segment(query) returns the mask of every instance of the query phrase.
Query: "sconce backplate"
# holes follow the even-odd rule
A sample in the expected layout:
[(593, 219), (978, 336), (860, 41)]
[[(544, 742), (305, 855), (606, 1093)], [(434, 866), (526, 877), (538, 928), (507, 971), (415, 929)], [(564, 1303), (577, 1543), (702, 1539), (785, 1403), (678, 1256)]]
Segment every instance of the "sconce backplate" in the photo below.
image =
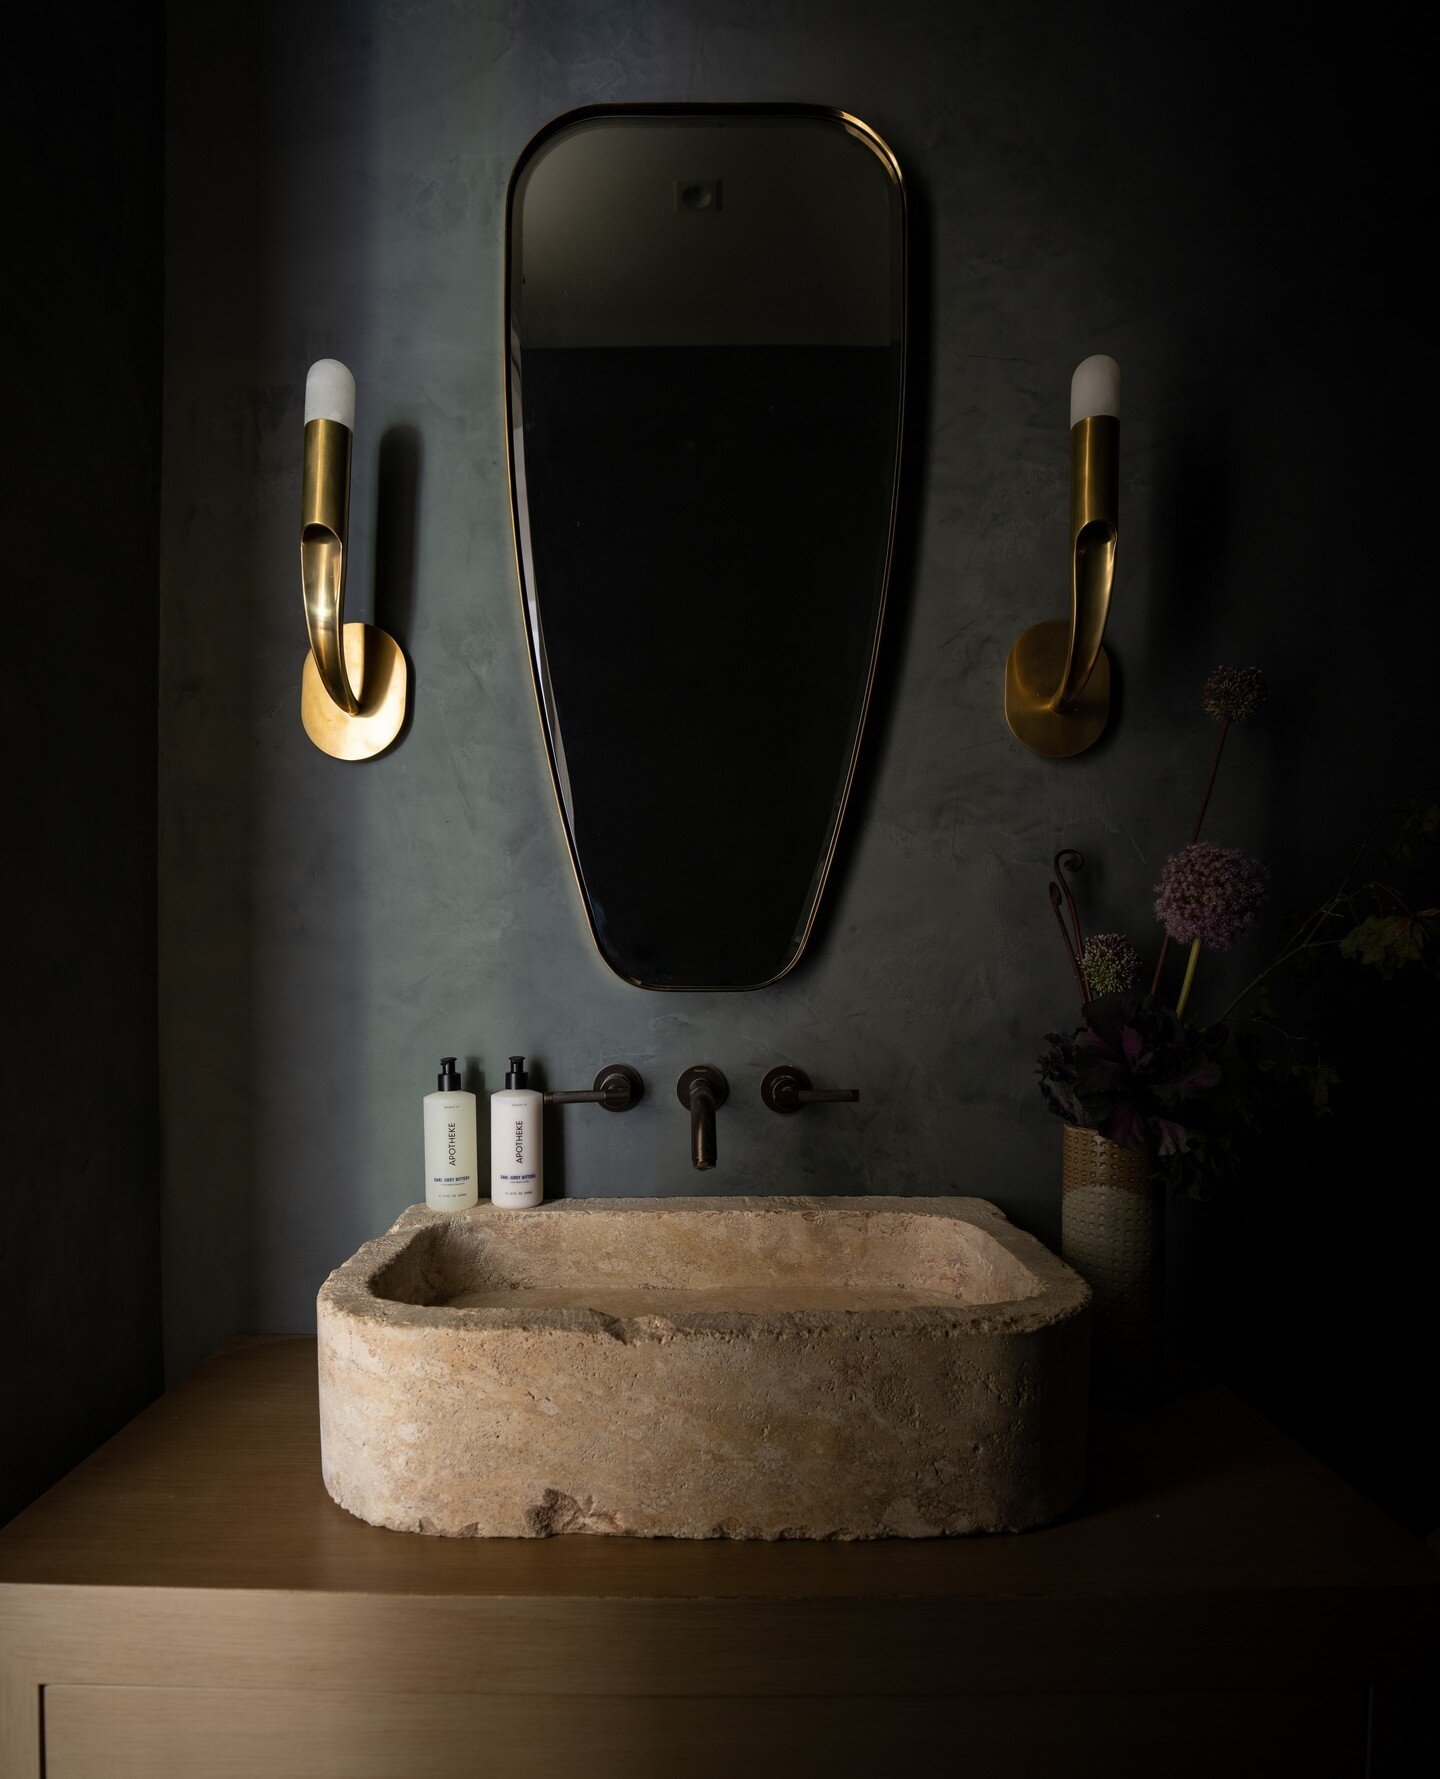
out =
[(349, 714), (336, 704), (322, 683), (313, 653), (307, 651), (302, 678), (301, 713), (303, 726), (311, 741), (326, 754), (338, 759), (353, 761), (376, 757), (394, 743), (403, 725), (406, 711), (408, 672), (403, 651), (384, 631), (357, 621), (344, 624), (344, 648), (347, 673), (361, 705), (357, 714)]
[(1110, 697), (1110, 670), (1107, 652), (1101, 647), (1089, 678), (1068, 709), (1054, 708), (1055, 688), (1063, 682), (1071, 636), (1070, 623), (1052, 620), (1032, 627), (1022, 635), (1011, 650), (1006, 669), (1004, 706), (1007, 722), (1014, 737), (1034, 753), (1045, 758), (1073, 757), (1089, 748), (1104, 731), (1108, 718)]

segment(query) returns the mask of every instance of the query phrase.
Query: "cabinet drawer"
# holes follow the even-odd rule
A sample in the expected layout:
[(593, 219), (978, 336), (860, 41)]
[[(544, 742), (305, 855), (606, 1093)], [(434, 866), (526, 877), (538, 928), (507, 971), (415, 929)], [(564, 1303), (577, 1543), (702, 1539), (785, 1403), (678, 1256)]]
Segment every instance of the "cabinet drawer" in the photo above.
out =
[(945, 1776), (949, 1779), (1053, 1779), (1054, 1773), (1205, 1779), (1222, 1770), (1231, 1779), (1303, 1770), (1309, 1779), (1358, 1779), (1365, 1769), (1366, 1693), (1313, 1691), (786, 1698), (617, 1697), (77, 1686), (44, 1689), (46, 1779), (362, 1779), (674, 1779), (733, 1779), (733, 1774)]

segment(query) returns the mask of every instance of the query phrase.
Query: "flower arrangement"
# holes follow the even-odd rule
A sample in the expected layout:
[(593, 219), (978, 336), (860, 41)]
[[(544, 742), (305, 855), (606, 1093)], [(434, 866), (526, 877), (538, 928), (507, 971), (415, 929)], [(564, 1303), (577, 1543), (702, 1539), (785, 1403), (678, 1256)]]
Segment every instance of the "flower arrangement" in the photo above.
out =
[[(1218, 666), (1202, 689), (1201, 706), (1220, 728), (1190, 840), (1165, 860), (1155, 891), (1154, 913), (1162, 933), (1148, 992), (1140, 992), (1141, 957), (1125, 933), (1084, 935), (1071, 881), (1085, 862), (1073, 849), (1055, 855), (1049, 898), (1080, 998), (1082, 1025), (1071, 1033), (1051, 1033), (1039, 1065), (1041, 1093), (1053, 1114), (1121, 1145), (1153, 1147), (1172, 1183), (1196, 1189), (1238, 1164), (1245, 1127), (1256, 1125), (1267, 1093), (1300, 1093), (1318, 1114), (1327, 1111), (1336, 1074), (1307, 1041), (1286, 1030), (1275, 1016), (1270, 992), (1278, 976), (1329, 952), (1372, 966), (1384, 977), (1415, 966), (1440, 979), (1440, 907), (1417, 907), (1390, 883), (1356, 878), (1382, 825), (1398, 825), (1398, 840), (1381, 856), (1388, 866), (1410, 866), (1440, 855), (1440, 805), (1418, 797), (1395, 807), (1374, 825), (1334, 892), (1294, 925), (1272, 958), (1208, 1026), (1185, 1021), (1203, 951), (1228, 952), (1254, 929), (1266, 901), (1270, 875), (1263, 864), (1239, 849), (1200, 839), (1230, 732), (1254, 717), (1268, 701), (1266, 681), (1255, 667)], [(1170, 943), (1189, 948), (1182, 980), (1171, 1007), (1161, 995)]]
[(1052, 1110), (1068, 1122), (1096, 1130), (1123, 1146), (1152, 1143), (1161, 1156), (1183, 1153), (1192, 1138), (1184, 1119), (1186, 1109), (1201, 1094), (1217, 1085), (1222, 1073), (1211, 1034), (1194, 1034), (1179, 1018), (1144, 995), (1124, 990), (1095, 998), (1083, 1008), (1084, 1025), (1076, 1034), (1048, 1034), (1049, 1053), (1042, 1061), (1042, 1090)]

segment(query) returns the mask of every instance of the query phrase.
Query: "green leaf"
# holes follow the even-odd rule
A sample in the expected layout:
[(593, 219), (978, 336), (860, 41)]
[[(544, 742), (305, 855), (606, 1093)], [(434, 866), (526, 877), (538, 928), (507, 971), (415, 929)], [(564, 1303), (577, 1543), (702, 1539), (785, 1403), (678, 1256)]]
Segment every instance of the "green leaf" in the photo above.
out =
[(1394, 914), (1372, 915), (1361, 921), (1341, 939), (1339, 947), (1342, 957), (1373, 967), (1387, 980), (1408, 964), (1423, 964), (1430, 935), (1427, 929), (1428, 910), (1423, 915)]
[(1322, 1062), (1315, 1065), (1311, 1089), (1311, 1102), (1317, 1114), (1324, 1115), (1329, 1113), (1331, 1091), (1339, 1082), (1340, 1078), (1338, 1070)]
[(1412, 813), (1402, 825), (1395, 841), (1381, 853), (1381, 860), (1387, 865), (1402, 865), (1432, 857), (1440, 848), (1440, 805), (1432, 804), (1421, 808), (1417, 802)]

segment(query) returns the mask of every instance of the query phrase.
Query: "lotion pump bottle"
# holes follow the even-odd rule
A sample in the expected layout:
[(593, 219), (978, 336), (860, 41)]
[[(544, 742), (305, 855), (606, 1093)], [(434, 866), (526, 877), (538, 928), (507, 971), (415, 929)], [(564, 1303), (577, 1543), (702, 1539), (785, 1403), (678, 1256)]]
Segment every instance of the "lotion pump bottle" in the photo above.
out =
[(506, 1208), (532, 1208), (541, 1205), (543, 1194), (542, 1116), (543, 1094), (528, 1087), (524, 1056), (511, 1056), (503, 1090), (491, 1095), (491, 1198), (494, 1206)]
[(424, 1095), (425, 1201), (429, 1209), (455, 1211), (475, 1206), (478, 1198), (478, 1173), (476, 1105), (475, 1094), (462, 1090), (455, 1057), (442, 1058), (437, 1091)]

